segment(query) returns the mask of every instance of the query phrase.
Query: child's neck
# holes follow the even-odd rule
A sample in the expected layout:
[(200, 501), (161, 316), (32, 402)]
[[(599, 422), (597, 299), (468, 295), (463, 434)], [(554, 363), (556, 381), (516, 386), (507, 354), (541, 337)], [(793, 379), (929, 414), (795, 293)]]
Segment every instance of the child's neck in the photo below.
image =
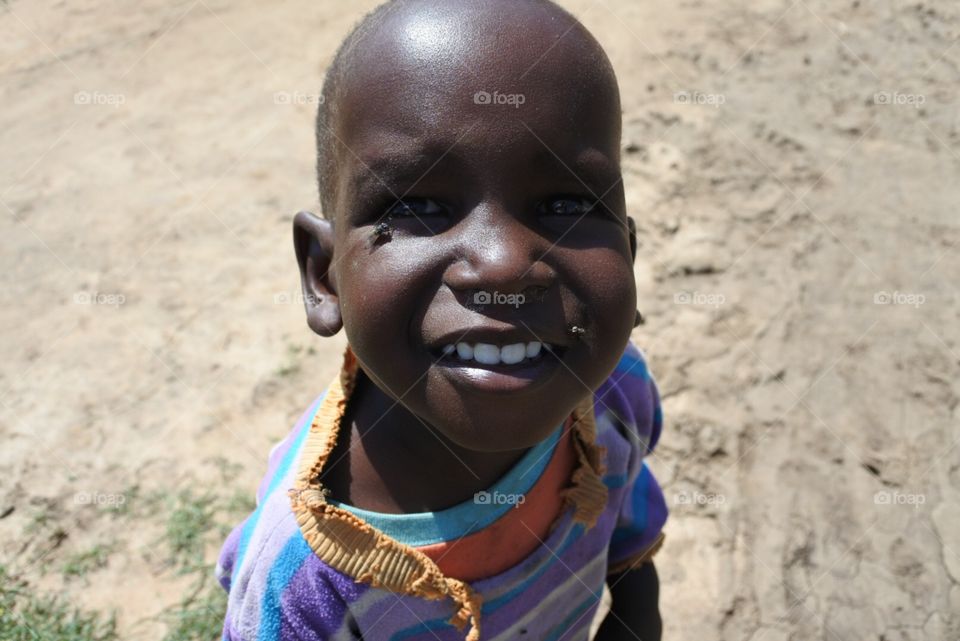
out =
[(441, 510), (470, 499), (475, 493), (490, 487), (517, 463), (527, 450), (487, 453), (464, 449), (430, 428), (403, 405), (385, 394), (359, 371), (356, 382), (337, 442), (320, 479), (330, 491), (330, 498), (363, 509), (386, 513), (409, 513)]

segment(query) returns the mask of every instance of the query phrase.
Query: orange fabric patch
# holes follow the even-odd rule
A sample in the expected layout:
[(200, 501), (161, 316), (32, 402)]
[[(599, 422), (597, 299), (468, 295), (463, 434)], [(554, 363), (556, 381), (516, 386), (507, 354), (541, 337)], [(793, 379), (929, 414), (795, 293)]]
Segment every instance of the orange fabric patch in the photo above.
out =
[(535, 484), (525, 496), (525, 500), (485, 528), (467, 536), (451, 541), (416, 548), (434, 561), (445, 575), (464, 581), (472, 581), (496, 575), (514, 566), (532, 553), (545, 539), (564, 506), (563, 488), (567, 486), (575, 463), (575, 455), (572, 443), (572, 419), (568, 418), (564, 425), (564, 431), (555, 448), (550, 461)]

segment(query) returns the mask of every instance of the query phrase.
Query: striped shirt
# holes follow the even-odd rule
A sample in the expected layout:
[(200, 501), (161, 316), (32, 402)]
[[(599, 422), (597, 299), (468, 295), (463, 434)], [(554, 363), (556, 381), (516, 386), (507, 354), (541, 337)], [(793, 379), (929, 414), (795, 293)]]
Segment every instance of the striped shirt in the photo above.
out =
[(222, 638), (226, 641), (319, 640), (418, 641), (537, 639), (586, 641), (607, 575), (643, 563), (658, 549), (667, 512), (663, 494), (644, 461), (659, 439), (662, 421), (658, 392), (641, 352), (629, 342), (613, 374), (544, 441), (530, 449), (506, 475), (471, 500), (438, 512), (400, 515), (377, 514), (328, 500), (316, 478), (332, 446), (359, 367), (348, 347), (340, 375), (306, 411), (288, 436), (270, 454), (267, 473), (257, 491), (257, 509), (230, 533), (217, 563), (217, 578), (230, 595)]

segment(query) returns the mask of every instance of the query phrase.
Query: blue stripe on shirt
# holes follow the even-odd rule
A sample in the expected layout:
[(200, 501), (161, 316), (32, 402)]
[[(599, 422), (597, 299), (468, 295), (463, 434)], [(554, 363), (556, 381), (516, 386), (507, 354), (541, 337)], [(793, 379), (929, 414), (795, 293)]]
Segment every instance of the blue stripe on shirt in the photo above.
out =
[(260, 606), (259, 626), (256, 638), (260, 641), (275, 641), (279, 639), (280, 627), (282, 619), (282, 598), (284, 590), (307, 558), (314, 553), (298, 530), (285, 545), (275, 560), (269, 572), (266, 582), (266, 588)]
[(632, 355), (625, 353), (621, 358), (614, 371), (621, 375), (629, 375), (646, 381), (649, 377), (649, 373), (645, 361)]
[(611, 540), (611, 545), (619, 543), (643, 532), (647, 526), (648, 488), (653, 476), (644, 462), (630, 494), (625, 500), (629, 502), (631, 517), (630, 527), (615, 528)]
[(237, 570), (241, 567), (251, 538), (258, 522), (264, 506), (270, 496), (277, 488), (280, 482), (287, 474), (298, 454), (301, 446), (310, 430), (314, 418), (326, 395), (326, 390), (323, 395), (316, 401), (294, 442), (279, 465), (260, 503), (244, 524), (238, 548), (237, 556), (232, 569), (231, 576), (235, 578)]

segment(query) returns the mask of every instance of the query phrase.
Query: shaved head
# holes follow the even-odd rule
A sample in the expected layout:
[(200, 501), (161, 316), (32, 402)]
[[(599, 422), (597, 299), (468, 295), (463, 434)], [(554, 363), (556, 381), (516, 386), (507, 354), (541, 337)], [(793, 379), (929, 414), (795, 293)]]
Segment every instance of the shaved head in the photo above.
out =
[[(364, 106), (380, 97), (385, 101), (410, 101), (417, 106), (421, 126), (430, 126), (447, 105), (466, 96), (517, 95), (537, 94), (551, 97), (553, 102), (564, 103), (564, 114), (576, 114), (579, 109), (600, 104), (609, 110), (619, 132), (619, 94), (613, 68), (599, 43), (573, 16), (550, 0), (389, 0), (365, 16), (342, 43), (326, 73), (316, 125), (318, 183), (324, 217), (335, 219), (339, 189), (337, 164), (352, 155), (339, 132), (345, 120), (360, 120)], [(405, 123), (379, 121), (379, 126), (403, 129)], [(532, 109), (554, 109), (542, 99)], [(571, 116), (569, 126), (579, 125)]]

